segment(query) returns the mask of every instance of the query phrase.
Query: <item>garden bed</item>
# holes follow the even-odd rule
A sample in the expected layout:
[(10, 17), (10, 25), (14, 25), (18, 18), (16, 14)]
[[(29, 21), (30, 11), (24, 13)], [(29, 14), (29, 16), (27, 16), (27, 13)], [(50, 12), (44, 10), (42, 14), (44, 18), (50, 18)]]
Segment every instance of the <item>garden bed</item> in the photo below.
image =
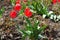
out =
[[(19, 12), (17, 11), (17, 16), (16, 17), (15, 16), (13, 17), (13, 15), (12, 16), (10, 15), (10, 11), (12, 11), (12, 10), (14, 11), (14, 6), (15, 4), (10, 4), (15, 2), (11, 2), (9, 0), (8, 1), (0, 1), (0, 3), (1, 5), (0, 5), (0, 9), (2, 9), (2, 6), (5, 9), (4, 12), (2, 13), (2, 17), (0, 17), (0, 40), (29, 40), (29, 36), (31, 38), (31, 40), (60, 40), (60, 21), (56, 21), (56, 19), (54, 20), (54, 19), (50, 19), (50, 15), (49, 16), (43, 18), (43, 15), (47, 15), (42, 13), (44, 9), (42, 10), (42, 12), (38, 10), (37, 10), (37, 13), (35, 13), (36, 10), (34, 10), (32, 11), (33, 14), (32, 14), (32, 16), (30, 17), (30, 15), (27, 15), (27, 14), (23, 14), (23, 12), (19, 13), (21, 10), (25, 10), (22, 8)], [(28, 30), (25, 29), (28, 24), (31, 26), (30, 23), (28, 22), (29, 20), (33, 26), (32, 28), (34, 28), (35, 26), (34, 26), (35, 22), (37, 22), (38, 19), (39, 23), (37, 27), (40, 26), (40, 27), (43, 27), (43, 25), (46, 25), (47, 27), (45, 29), (43, 29), (43, 31), (41, 31), (41, 33), (39, 34), (44, 35), (42, 37), (40, 37), (38, 39), (36, 38), (36, 39), (34, 39), (35, 34), (34, 34), (34, 36), (31, 35), (31, 37), (29, 35), (25, 39), (23, 39), (23, 34), (24, 34), (24, 32), (23, 33), (20, 30), (24, 30), (24, 31), (27, 31), (30, 30), (29, 28)], [(50, 5), (48, 8), (48, 11), (51, 11), (52, 10), (52, 8), (49, 10)], [(28, 9), (27, 12), (24, 13), (27, 13), (28, 11), (30, 12)], [(46, 12), (46, 9), (44, 13), (48, 13)], [(55, 11), (53, 9), (54, 13), (55, 13), (56, 10)], [(51, 5), (51, 7), (54, 5), (48, 4)], [(43, 14), (39, 14), (39, 12)], [(57, 15), (57, 14), (53, 14), (53, 15)], [(35, 33), (39, 31), (35, 31)], [(23, 4), (22, 2), (21, 4)], [(33, 1), (36, 2), (36, 1)], [(34, 4), (33, 2), (32, 2)], [(29, 5), (27, 4), (29, 6)], [(22, 5), (24, 7), (24, 6)], [(17, 9), (17, 10), (19, 10)], [(30, 34), (28, 33), (28, 34)], [(4, 2), (4, 3), (3, 3)], [(17, 3), (18, 4), (18, 3)], [(31, 4), (30, 4), (31, 5)], [(28, 8), (28, 7), (27, 7)], [(31, 7), (30, 7), (31, 8)], [(16, 10), (16, 9), (15, 9)], [(52, 14), (51, 14), (52, 15)], [(59, 14), (58, 14), (59, 15)], [(15, 17), (15, 18), (14, 18)], [(25, 18), (26, 18), (26, 19)], [(27, 21), (26, 21), (27, 20)], [(36, 29), (37, 30), (37, 29)], [(33, 30), (32, 30), (33, 31)], [(43, 37), (44, 36), (44, 37)]]

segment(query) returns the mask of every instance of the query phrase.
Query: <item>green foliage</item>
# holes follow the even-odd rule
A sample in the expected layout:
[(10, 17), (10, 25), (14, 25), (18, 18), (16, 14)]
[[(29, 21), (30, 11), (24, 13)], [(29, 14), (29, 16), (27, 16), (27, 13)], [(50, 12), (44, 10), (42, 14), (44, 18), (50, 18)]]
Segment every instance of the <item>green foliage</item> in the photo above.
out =
[(5, 10), (5, 8), (3, 6), (0, 10), (0, 18), (1, 18), (3, 13)]
[(51, 3), (53, 1), (51, 0), (42, 0), (44, 5), (48, 7)]
[(32, 10), (37, 12), (39, 14), (47, 14), (48, 12), (47, 7), (40, 1), (42, 0), (38, 1), (39, 0), (35, 1), (32, 1), (32, 4), (28, 6), (32, 9)]
[(26, 26), (25, 30), (20, 30), (18, 25), (17, 28), (18, 28), (21, 33), (22, 31), (23, 36), (23, 40), (26, 40), (24, 39), (28, 36), (31, 40), (33, 39), (34, 40), (38, 40), (39, 36), (39, 34), (43, 37), (41, 34), (42, 30), (43, 32), (44, 30), (47, 26), (45, 25), (41, 27), (38, 29), (39, 21), (36, 21), (35, 19), (34, 24), (33, 26), (29, 19), (25, 17), (27, 23)]
[(16, 1), (17, 0), (10, 0), (11, 4), (14, 6)]
[(23, 10), (20, 10), (19, 12), (19, 16), (23, 15)]

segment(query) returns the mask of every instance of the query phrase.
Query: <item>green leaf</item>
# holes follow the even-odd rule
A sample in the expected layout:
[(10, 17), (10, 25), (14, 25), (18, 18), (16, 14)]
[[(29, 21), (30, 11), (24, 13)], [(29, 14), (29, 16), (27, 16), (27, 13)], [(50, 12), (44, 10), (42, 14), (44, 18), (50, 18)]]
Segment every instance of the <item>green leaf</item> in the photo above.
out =
[(25, 33), (26, 37), (28, 34), (24, 31), (26, 30), (21, 30), (24, 35)]
[(5, 8), (3, 6), (0, 10), (0, 18), (1, 18), (3, 13), (5, 10)]
[(25, 35), (26, 35), (28, 34), (24, 31), (26, 30), (20, 30), (20, 27), (18, 25), (16, 26), (19, 32), (21, 32)]
[(30, 21), (31, 20), (27, 20), (29, 19), (25, 17), (27, 23), (31, 28), (32, 26), (32, 25)]
[(0, 9), (0, 19), (2, 16), (2, 11)]
[(16, 1), (17, 0), (10, 0), (11, 4), (14, 6)]
[(32, 10), (36, 11), (38, 14), (43, 14), (41, 15), (46, 14), (48, 13), (47, 7), (46, 6), (42, 4), (41, 0), (40, 1), (38, 0), (36, 1), (32, 1), (32, 5), (29, 6), (31, 9)]
[(0, 19), (2, 17), (1, 13), (0, 15)]
[(19, 15), (23, 15), (23, 10), (20, 10), (19, 13)]
[(25, 17), (27, 23), (26, 27), (26, 31), (27, 30), (33, 31), (33, 27), (29, 19)]
[(41, 38), (45, 38), (43, 35), (39, 34), (38, 37)]
[(33, 5), (29, 5), (29, 6), (33, 11), (35, 9)]
[(22, 3), (22, 9), (25, 9), (26, 8), (26, 4)]
[(26, 25), (26, 30), (28, 30), (32, 31), (33, 29), (34, 28)]
[(43, 30), (48, 26), (45, 25), (43, 26), (39, 29), (39, 32), (45, 31)]
[(36, 31), (39, 24), (39, 23), (38, 19), (37, 21), (35, 21), (33, 26), (35, 31)]

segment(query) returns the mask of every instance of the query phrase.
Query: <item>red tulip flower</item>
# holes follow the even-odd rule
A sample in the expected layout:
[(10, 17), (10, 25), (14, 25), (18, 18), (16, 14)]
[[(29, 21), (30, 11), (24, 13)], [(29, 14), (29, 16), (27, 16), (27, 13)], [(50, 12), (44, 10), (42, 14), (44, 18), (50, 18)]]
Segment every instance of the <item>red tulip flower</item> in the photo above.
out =
[(14, 7), (14, 10), (19, 11), (20, 11), (21, 7), (21, 5), (20, 4), (16, 4)]
[(53, 4), (56, 4), (57, 0), (52, 0)]
[(32, 13), (29, 8), (26, 8), (24, 12), (25, 16), (30, 17), (32, 16)]
[(60, 0), (57, 1), (60, 2)]
[(12, 18), (16, 18), (17, 15), (16, 10), (15, 12), (14, 10), (10, 12), (10, 17)]
[(24, 2), (27, 2), (27, 0), (24, 0)]
[(16, 0), (16, 4), (20, 4), (20, 0)]

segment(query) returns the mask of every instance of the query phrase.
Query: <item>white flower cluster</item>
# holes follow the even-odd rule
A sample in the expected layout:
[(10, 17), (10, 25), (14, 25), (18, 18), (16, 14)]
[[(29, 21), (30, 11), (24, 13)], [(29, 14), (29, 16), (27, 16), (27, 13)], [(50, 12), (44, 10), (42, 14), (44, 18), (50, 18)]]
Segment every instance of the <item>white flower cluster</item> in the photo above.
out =
[(50, 12), (46, 15), (47, 14), (43, 14), (43, 18), (46, 18), (46, 16), (49, 16), (49, 18), (55, 21), (55, 22), (60, 20), (60, 15), (53, 15), (53, 11), (48, 11)]
[(55, 21), (55, 22), (60, 20), (60, 15), (56, 16), (58, 15), (51, 15), (50, 18), (51, 19)]

